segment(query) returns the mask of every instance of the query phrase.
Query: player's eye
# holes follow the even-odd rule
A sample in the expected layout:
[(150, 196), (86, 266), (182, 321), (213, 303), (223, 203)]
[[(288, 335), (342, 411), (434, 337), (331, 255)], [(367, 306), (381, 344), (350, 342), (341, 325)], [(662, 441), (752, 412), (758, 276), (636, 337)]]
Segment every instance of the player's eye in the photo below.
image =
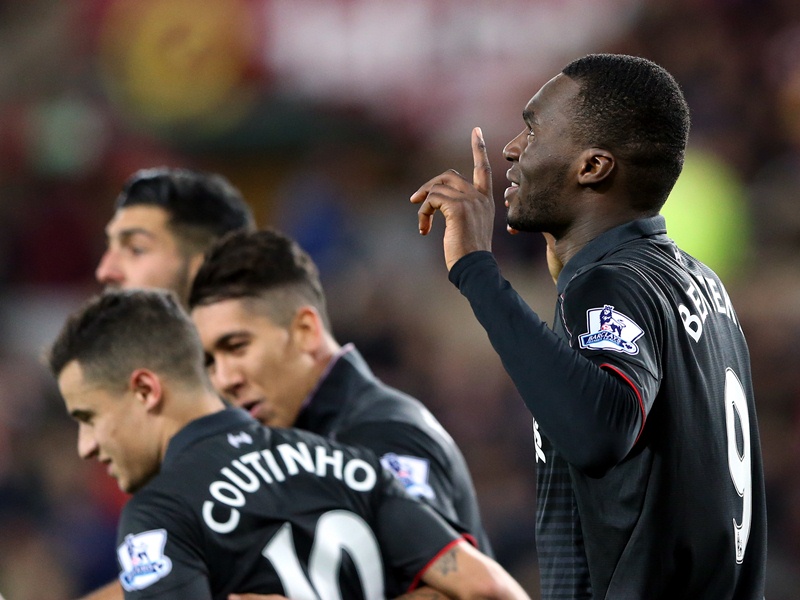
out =
[(527, 132), (527, 138), (530, 139), (536, 137), (532, 128), (529, 128)]

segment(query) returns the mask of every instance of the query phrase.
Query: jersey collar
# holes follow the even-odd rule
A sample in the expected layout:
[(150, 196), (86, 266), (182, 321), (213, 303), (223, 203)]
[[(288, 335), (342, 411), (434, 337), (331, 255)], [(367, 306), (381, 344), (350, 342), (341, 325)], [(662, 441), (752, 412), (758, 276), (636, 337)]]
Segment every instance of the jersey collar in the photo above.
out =
[(192, 421), (174, 435), (169, 442), (163, 462), (164, 465), (173, 460), (185, 450), (199, 440), (239, 427), (243, 428), (251, 426), (258, 422), (244, 410), (236, 407), (228, 407), (215, 413), (204, 416)]
[(557, 284), (558, 294), (561, 295), (569, 282), (575, 275), (580, 268), (600, 260), (607, 254), (623, 244), (637, 239), (662, 235), (666, 235), (666, 223), (664, 217), (660, 215), (652, 217), (635, 220), (618, 226), (603, 233), (592, 240), (574, 255), (564, 267), (559, 275)]

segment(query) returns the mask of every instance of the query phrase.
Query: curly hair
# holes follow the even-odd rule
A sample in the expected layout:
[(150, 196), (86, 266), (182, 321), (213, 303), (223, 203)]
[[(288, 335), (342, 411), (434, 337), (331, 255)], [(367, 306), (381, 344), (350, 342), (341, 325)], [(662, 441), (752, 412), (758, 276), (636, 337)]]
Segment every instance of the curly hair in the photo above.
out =
[(571, 62), (561, 72), (579, 84), (580, 88), (574, 107), (574, 136), (579, 143), (604, 148), (612, 152), (631, 169), (633, 186), (631, 195), (639, 210), (659, 210), (667, 198), (682, 169), (690, 125), (690, 115), (688, 106), (678, 83), (664, 68), (644, 58), (617, 54), (591, 54)]

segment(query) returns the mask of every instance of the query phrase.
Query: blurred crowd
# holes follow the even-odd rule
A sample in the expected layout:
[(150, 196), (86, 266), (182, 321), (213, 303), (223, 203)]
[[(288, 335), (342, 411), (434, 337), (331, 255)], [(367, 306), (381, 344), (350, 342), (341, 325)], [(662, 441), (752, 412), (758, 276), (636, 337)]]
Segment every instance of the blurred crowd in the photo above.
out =
[[(495, 173), (495, 198), (501, 198), (505, 182), (501, 146), (522, 128), (521, 111), (528, 98), (569, 60), (588, 52), (620, 52), (645, 56), (666, 67), (682, 85), (693, 114), (687, 169), (665, 210), (671, 235), (721, 273), (750, 345), (767, 480), (769, 531), (768, 599), (795, 600), (800, 596), (800, 356), (793, 343), (800, 335), (800, 8), (797, 0), (604, 0), (596, 11), (579, 2), (554, 0), (481, 2), (298, 0), (290, 4), (280, 0), (185, 2), (181, 0), (0, 0), (0, 331), (0, 592), (10, 600), (70, 599), (116, 577), (115, 526), (125, 498), (99, 466), (79, 461), (75, 430), (39, 357), (69, 311), (99, 289), (93, 274), (105, 244), (104, 228), (123, 180), (138, 168), (162, 165), (191, 167), (223, 173), (244, 192), (261, 225), (273, 225), (297, 238), (320, 265), (337, 340), (356, 343), (381, 378), (423, 400), (458, 441), (472, 470), (486, 526), (499, 559), (535, 598), (537, 593), (533, 522), (535, 499), (531, 419), (466, 303), (447, 281), (439, 235), (421, 239), (408, 197), (426, 180), (450, 166), (471, 174), (470, 128), (482, 125)], [(552, 317), (555, 295), (538, 236), (506, 236), (500, 206), (495, 247), (505, 275), (543, 318)], [(406, 46), (395, 44), (404, 27), (426, 16), (440, 20), (425, 55), (412, 36)], [(376, 77), (374, 66), (397, 69), (392, 76)], [(402, 5), (404, 14), (392, 23), (385, 16)], [(356, 35), (364, 46), (341, 46)]]

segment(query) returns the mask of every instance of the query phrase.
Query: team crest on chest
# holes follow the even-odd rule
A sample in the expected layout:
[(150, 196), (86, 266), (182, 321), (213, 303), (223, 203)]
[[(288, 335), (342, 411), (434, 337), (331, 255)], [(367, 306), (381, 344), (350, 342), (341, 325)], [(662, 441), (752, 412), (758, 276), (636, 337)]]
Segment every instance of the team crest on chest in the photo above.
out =
[(601, 308), (595, 308), (587, 311), (587, 325), (588, 333), (579, 336), (580, 349), (609, 350), (633, 355), (638, 354), (639, 349), (635, 342), (644, 334), (643, 330), (630, 318), (614, 309), (613, 305), (605, 305)]

